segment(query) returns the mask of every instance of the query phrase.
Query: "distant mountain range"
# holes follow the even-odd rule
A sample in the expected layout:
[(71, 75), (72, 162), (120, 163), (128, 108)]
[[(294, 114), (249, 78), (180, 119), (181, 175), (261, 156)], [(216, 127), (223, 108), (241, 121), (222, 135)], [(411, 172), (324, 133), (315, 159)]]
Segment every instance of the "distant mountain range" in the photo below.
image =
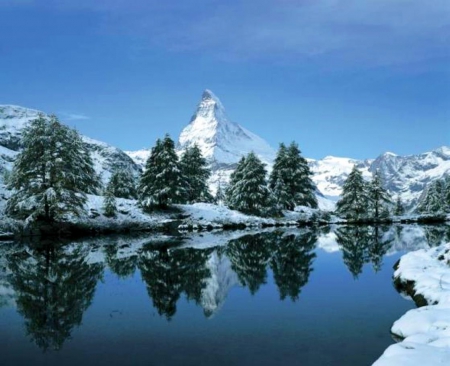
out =
[[(432, 181), (450, 174), (450, 148), (444, 146), (435, 150), (416, 155), (400, 156), (387, 152), (374, 159), (358, 160), (348, 158), (328, 156), (320, 160), (308, 159), (313, 175), (313, 181), (324, 197), (318, 194), (320, 208), (330, 209), (333, 201), (337, 200), (342, 190), (342, 185), (355, 164), (361, 169), (365, 178), (369, 180), (375, 170), (379, 170), (383, 176), (386, 186), (394, 197), (400, 196), (408, 209), (413, 209), (426, 185)], [(252, 151), (266, 164), (270, 172), (276, 152), (265, 140), (236, 123), (229, 120), (221, 101), (209, 90), (205, 90), (190, 123), (182, 130), (178, 140), (177, 149), (180, 154), (187, 146), (197, 144), (210, 163), (213, 173), (211, 179), (211, 187), (214, 192), (218, 184), (226, 185), (231, 173), (242, 156)], [(16, 154), (21, 148), (21, 131), (28, 122), (37, 117), (38, 111), (18, 106), (0, 105), (0, 170), (10, 170)], [(92, 155), (96, 170), (101, 175), (103, 180), (107, 181), (112, 171), (119, 167), (126, 167), (138, 175), (150, 153), (149, 149), (133, 151), (124, 151), (102, 142), (83, 137)]]

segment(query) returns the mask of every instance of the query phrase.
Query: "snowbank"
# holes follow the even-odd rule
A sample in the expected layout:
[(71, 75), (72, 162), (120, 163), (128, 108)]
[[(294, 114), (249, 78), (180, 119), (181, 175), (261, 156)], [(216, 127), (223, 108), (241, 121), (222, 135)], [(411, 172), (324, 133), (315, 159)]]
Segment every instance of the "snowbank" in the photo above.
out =
[(391, 330), (394, 335), (404, 340), (388, 348), (374, 366), (408, 365), (439, 365), (450, 364), (450, 243), (435, 248), (408, 253), (401, 258), (398, 268), (394, 275), (396, 282), (400, 283), (416, 301), (423, 301), (431, 305), (408, 311), (405, 315), (395, 322)]

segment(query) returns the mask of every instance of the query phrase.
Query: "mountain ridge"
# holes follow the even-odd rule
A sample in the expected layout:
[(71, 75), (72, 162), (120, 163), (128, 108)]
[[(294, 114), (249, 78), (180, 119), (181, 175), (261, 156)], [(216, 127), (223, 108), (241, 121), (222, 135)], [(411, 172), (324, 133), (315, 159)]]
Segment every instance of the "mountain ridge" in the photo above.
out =
[[(408, 209), (413, 209), (417, 203), (421, 193), (430, 182), (450, 174), (450, 146), (441, 146), (431, 151), (403, 156), (388, 152), (380, 154), (377, 158), (361, 160), (344, 157), (337, 157), (329, 155), (322, 159), (307, 159), (313, 174), (312, 178), (321, 193), (335, 202), (342, 191), (342, 185), (355, 164), (362, 172), (365, 179), (370, 180), (373, 173), (378, 169), (385, 180), (386, 186), (393, 196), (400, 196)], [(189, 123), (182, 131), (178, 140), (177, 150), (180, 155), (187, 146), (197, 143), (212, 166), (211, 186), (213, 193), (219, 184), (226, 185), (233, 170), (241, 157), (251, 151), (255, 151), (270, 171), (276, 154), (274, 149), (260, 137), (236, 123), (229, 120), (222, 103), (214, 93), (206, 89)], [(13, 105), (0, 105), (0, 172), (11, 169), (15, 156), (21, 147), (21, 132), (28, 122), (38, 116), (39, 110)], [(82, 136), (92, 154), (96, 170), (106, 182), (111, 172), (118, 166), (128, 167), (137, 177), (150, 153), (150, 149), (131, 151), (123, 151), (106, 143)]]

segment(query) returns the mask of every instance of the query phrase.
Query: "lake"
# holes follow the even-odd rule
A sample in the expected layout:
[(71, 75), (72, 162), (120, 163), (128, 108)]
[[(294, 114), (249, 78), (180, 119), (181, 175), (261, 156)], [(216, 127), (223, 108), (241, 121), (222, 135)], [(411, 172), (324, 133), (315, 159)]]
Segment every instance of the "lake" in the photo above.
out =
[(393, 322), (415, 305), (397, 293), (392, 284), (393, 264), (407, 251), (434, 246), (450, 239), (449, 226), (423, 226), (412, 225), (384, 227), (340, 227), (316, 230), (302, 229), (186, 234), (174, 237), (160, 235), (107, 237), (68, 242), (0, 243), (0, 365), (266, 365), (371, 365), (393, 341), (389, 331)]

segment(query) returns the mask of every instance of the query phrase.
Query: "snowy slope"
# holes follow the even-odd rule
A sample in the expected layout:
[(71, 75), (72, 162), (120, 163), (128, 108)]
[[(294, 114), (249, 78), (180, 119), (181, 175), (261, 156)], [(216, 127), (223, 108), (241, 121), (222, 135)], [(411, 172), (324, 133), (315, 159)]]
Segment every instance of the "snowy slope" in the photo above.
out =
[(209, 160), (214, 160), (218, 165), (227, 164), (236, 164), (242, 156), (247, 154), (252, 150), (265, 164), (270, 164), (273, 160), (275, 156), (275, 151), (266, 141), (236, 123), (229, 120), (222, 104), (218, 98), (209, 90), (205, 90), (194, 114), (191, 119), (189, 125), (184, 128), (180, 135), (178, 143), (178, 149), (183, 150), (187, 147), (196, 144), (199, 146), (204, 156)]
[[(23, 107), (10, 105), (0, 105), (0, 173), (5, 169), (10, 170), (15, 156), (22, 146), (21, 142), (22, 132), (23, 128), (32, 120), (37, 118), (40, 111)], [(83, 140), (88, 148), (91, 154), (96, 172), (102, 177), (103, 182), (107, 181), (112, 171), (117, 168), (126, 168), (131, 170), (135, 175), (139, 175), (140, 169), (129, 156), (119, 149), (103, 142), (98, 141), (82, 135)]]
[[(258, 136), (236, 123), (229, 120), (226, 114), (225, 109), (217, 96), (211, 90), (205, 90), (193, 116), (192, 117), (189, 124), (183, 129), (178, 139), (177, 150), (180, 153), (193, 144), (197, 144), (201, 150), (204, 157), (213, 164), (213, 168), (217, 167), (222, 169), (228, 167), (234, 167), (241, 157), (252, 151), (267, 165), (271, 165), (275, 156), (275, 151), (268, 143)], [(135, 151), (125, 151), (137, 164), (143, 166), (150, 153), (150, 149), (144, 149)]]
[(320, 160), (314, 160), (310, 159), (308, 160), (313, 176), (313, 180), (320, 192), (326, 196), (336, 198), (341, 194), (343, 184), (347, 178), (354, 166), (355, 165), (361, 170), (365, 179), (370, 180), (373, 175), (368, 171), (372, 160), (359, 161), (354, 159), (330, 156), (328, 156)]
[[(413, 209), (417, 203), (421, 193), (429, 182), (450, 173), (450, 147), (442, 147), (436, 150), (418, 155), (400, 156), (387, 152), (374, 159), (359, 160), (343, 157), (328, 156), (319, 160), (308, 159), (313, 174), (312, 178), (318, 189), (325, 197), (318, 196), (320, 208), (329, 210), (333, 208), (333, 202), (337, 201), (342, 191), (342, 186), (355, 164), (362, 172), (365, 179), (370, 180), (374, 171), (380, 170), (390, 192), (395, 198), (399, 194), (407, 209)], [(224, 188), (227, 184), (230, 176), (240, 158), (251, 151), (255, 152), (267, 166), (268, 172), (272, 168), (275, 152), (264, 140), (237, 124), (230, 121), (220, 100), (209, 90), (205, 90), (201, 100), (189, 124), (184, 128), (179, 137), (178, 146), (178, 152), (195, 143), (201, 148), (203, 154), (211, 162), (212, 174), (210, 181), (211, 192), (215, 193), (219, 184)], [(139, 165), (142, 167), (149, 155), (149, 150), (139, 150), (126, 153)]]
[(370, 169), (371, 173), (379, 170), (383, 177), (387, 188), (390, 192), (400, 196), (408, 208), (414, 208), (421, 194), (429, 182), (442, 178), (446, 175), (450, 175), (450, 147), (443, 146), (432, 151), (416, 155), (404, 156), (399, 156), (392, 153), (386, 153), (381, 155), (371, 164)]

